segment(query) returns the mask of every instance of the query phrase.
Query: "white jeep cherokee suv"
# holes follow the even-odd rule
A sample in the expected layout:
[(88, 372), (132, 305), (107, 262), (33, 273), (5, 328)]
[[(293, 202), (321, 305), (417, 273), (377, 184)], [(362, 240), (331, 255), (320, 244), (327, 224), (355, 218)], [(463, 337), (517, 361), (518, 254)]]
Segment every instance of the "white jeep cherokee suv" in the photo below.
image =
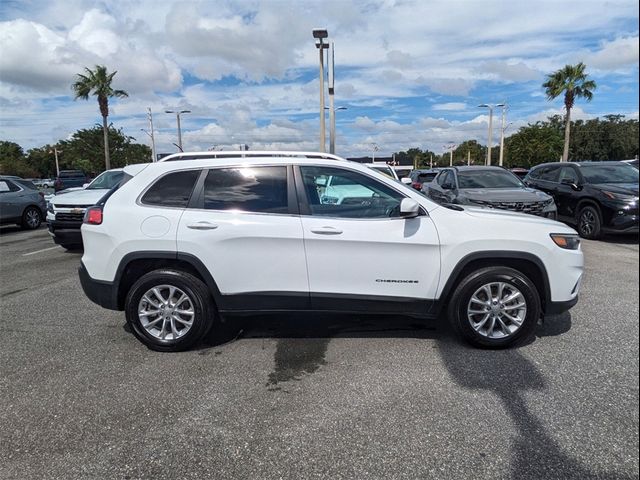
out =
[[(576, 304), (584, 265), (577, 232), (561, 223), (531, 215), (472, 207), (438, 205), (416, 191), (362, 165), (327, 154), (295, 152), (206, 152), (172, 155), (161, 162), (125, 168), (125, 181), (97, 205), (86, 210), (82, 233), (85, 248), (78, 274), (87, 297), (105, 308), (124, 311), (136, 337), (153, 350), (172, 351), (186, 349), (207, 334), (217, 317), (238, 313), (296, 311), (380, 313), (435, 318), (444, 310), (459, 333), (475, 346), (504, 347), (530, 337), (541, 315), (565, 311)], [(361, 199), (351, 195), (340, 203), (322, 200), (328, 177), (359, 188)]]

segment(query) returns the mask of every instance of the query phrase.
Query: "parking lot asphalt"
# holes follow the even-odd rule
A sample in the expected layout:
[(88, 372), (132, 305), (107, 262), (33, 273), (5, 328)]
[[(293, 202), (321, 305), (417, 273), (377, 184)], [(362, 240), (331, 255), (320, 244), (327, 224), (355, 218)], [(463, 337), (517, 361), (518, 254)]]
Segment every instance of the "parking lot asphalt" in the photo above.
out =
[(76, 271), (81, 255), (55, 247), (44, 229), (26, 233), (11, 227), (0, 229), (0, 478), (213, 478), (274, 479), (280, 478), (589, 479), (638, 478), (638, 238), (584, 243), (586, 274), (580, 303), (568, 314), (549, 318), (538, 328), (535, 340), (520, 348), (501, 351), (476, 350), (461, 343), (443, 323), (422, 324), (409, 318), (299, 315), (255, 317), (229, 322), (220, 335), (191, 351), (168, 355), (148, 350), (127, 331), (123, 313), (105, 310), (91, 303), (82, 293)]

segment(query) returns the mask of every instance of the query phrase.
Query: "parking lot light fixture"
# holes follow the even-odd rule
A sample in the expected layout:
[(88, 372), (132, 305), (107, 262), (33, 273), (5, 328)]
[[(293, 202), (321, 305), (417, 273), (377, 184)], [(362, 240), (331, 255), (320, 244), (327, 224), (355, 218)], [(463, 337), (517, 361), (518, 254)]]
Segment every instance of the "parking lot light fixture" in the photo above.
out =
[(313, 36), (316, 40), (315, 44), (317, 49), (319, 50), (319, 66), (320, 88), (320, 152), (325, 152), (326, 148), (326, 137), (325, 114), (324, 109), (325, 105), (324, 98), (324, 50), (329, 48), (329, 43), (323, 41), (329, 36), (327, 30), (318, 28), (312, 31)]
[(182, 144), (181, 124), (180, 117), (182, 114), (191, 113), (191, 111), (189, 110), (181, 110), (177, 111), (171, 110), (165, 110), (165, 113), (176, 114), (177, 122), (178, 142), (177, 146), (181, 152), (183, 151)]
[(491, 165), (491, 158), (493, 127), (492, 123), (493, 121), (493, 109), (496, 107), (504, 107), (506, 104), (499, 104), (495, 105), (489, 104), (482, 104), (477, 107), (482, 108), (489, 108), (489, 116), (488, 137), (487, 156), (486, 165)]

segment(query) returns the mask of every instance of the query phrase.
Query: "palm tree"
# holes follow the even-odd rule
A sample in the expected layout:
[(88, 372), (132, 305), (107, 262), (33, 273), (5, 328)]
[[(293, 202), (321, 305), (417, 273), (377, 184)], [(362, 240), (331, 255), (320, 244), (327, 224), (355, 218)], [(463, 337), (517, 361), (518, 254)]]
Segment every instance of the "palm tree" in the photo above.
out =
[(110, 170), (110, 162), (108, 140), (108, 125), (107, 120), (109, 112), (108, 99), (114, 97), (122, 98), (128, 97), (128, 93), (123, 90), (114, 90), (111, 85), (113, 78), (118, 71), (109, 74), (105, 66), (96, 65), (94, 70), (85, 67), (85, 74), (77, 74), (75, 83), (71, 87), (75, 93), (75, 99), (81, 98), (88, 101), (90, 94), (97, 96), (101, 115), (103, 118), (103, 127), (105, 158), (105, 164), (106, 170)]
[(593, 93), (597, 86), (595, 82), (587, 79), (588, 75), (585, 72), (586, 65), (581, 62), (576, 65), (565, 65), (565, 67), (551, 74), (547, 75), (547, 80), (543, 85), (548, 100), (552, 100), (564, 93), (564, 103), (566, 111), (565, 122), (565, 130), (564, 147), (562, 161), (568, 161), (570, 132), (570, 114), (575, 102), (576, 98), (584, 98), (588, 101), (592, 101)]

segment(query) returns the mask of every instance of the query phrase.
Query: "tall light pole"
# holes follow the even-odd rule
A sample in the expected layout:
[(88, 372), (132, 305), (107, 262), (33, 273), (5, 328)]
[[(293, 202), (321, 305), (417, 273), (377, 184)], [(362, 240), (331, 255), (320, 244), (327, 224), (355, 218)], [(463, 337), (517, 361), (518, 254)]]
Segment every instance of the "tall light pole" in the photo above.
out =
[(165, 113), (176, 114), (177, 122), (178, 139), (178, 143), (177, 145), (179, 149), (182, 153), (182, 150), (183, 152), (182, 143), (181, 124), (180, 119), (181, 114), (190, 113), (192, 112), (189, 110), (182, 110), (178, 111), (170, 110), (165, 110)]
[(330, 123), (330, 153), (335, 154), (336, 136), (335, 115), (335, 111), (346, 110), (349, 108), (342, 106), (338, 107), (334, 107), (333, 96), (332, 94), (330, 97), (330, 106), (324, 109), (329, 111)]
[(452, 142), (449, 143), (449, 144), (444, 147), (449, 151), (450, 155), (450, 166), (453, 166), (453, 151), (456, 146), (457, 145)]
[(502, 103), (502, 112), (501, 133), (500, 144), (499, 165), (503, 167), (504, 153), (504, 138), (505, 132), (507, 128), (506, 123), (506, 113), (507, 105)]
[(329, 44), (323, 41), (328, 37), (328, 33), (326, 29), (313, 29), (312, 33), (314, 38), (316, 39), (315, 45), (319, 52), (319, 66), (320, 88), (320, 152), (325, 152), (326, 148), (325, 116), (324, 107), (325, 107), (324, 100), (324, 50), (329, 48)]
[(59, 167), (59, 163), (58, 154), (63, 152), (61, 151), (63, 150), (58, 150), (57, 146), (56, 144), (53, 148), (53, 150), (49, 150), (49, 153), (54, 153), (56, 168), (56, 176), (60, 177), (59, 176), (59, 171), (60, 173)]
[(489, 118), (488, 135), (488, 139), (487, 156), (486, 165), (491, 165), (491, 152), (492, 146), (493, 124), (492, 126), (493, 120), (493, 109), (496, 107), (501, 107), (505, 105), (503, 104), (492, 105), (488, 104), (482, 104), (477, 107), (482, 108), (489, 108)]
[(372, 163), (375, 163), (375, 152), (379, 150), (379, 146), (376, 143), (372, 143), (371, 145), (372, 149)]
[(155, 141), (154, 132), (153, 121), (152, 112), (150, 107), (148, 107), (148, 114), (147, 114), (149, 122), (150, 130), (151, 143), (152, 155), (152, 162), (156, 162), (156, 154)]

